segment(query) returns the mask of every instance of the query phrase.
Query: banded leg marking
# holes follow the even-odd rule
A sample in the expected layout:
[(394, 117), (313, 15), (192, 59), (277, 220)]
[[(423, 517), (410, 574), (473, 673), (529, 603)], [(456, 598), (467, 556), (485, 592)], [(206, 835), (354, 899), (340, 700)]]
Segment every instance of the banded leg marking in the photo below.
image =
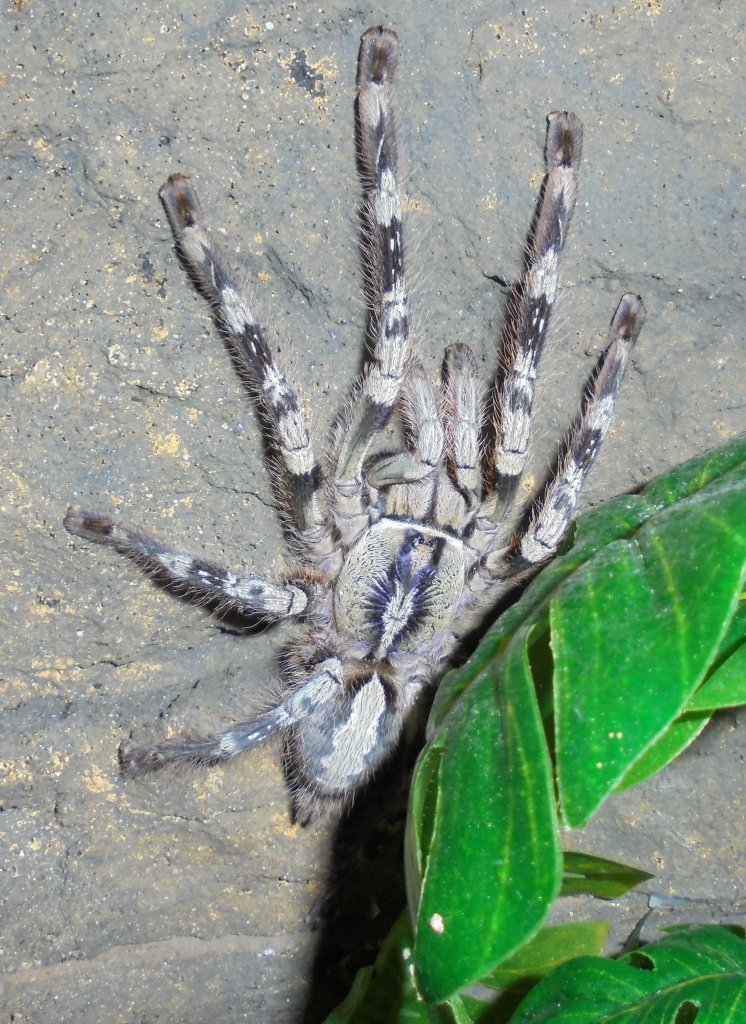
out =
[(575, 114), (555, 112), (547, 117), (546, 159), (547, 175), (514, 309), (509, 310), (505, 339), (505, 355), (506, 369), (497, 391), (495, 404), (496, 444), (494, 459), (496, 489), (498, 498), (496, 514), (500, 515), (515, 493), (526, 463), (535, 391), (535, 378), (558, 293), (560, 256), (564, 247), (577, 196), (578, 170), (582, 147), (582, 125)]
[(571, 428), (559, 466), (517, 547), (519, 559), (531, 567), (545, 562), (557, 552), (575, 512), (581, 490), (611, 424), (614, 408), (630, 355), (645, 320), (645, 309), (640, 296), (628, 293), (622, 297), (612, 319), (607, 348), (594, 378), (577, 423)]
[(275, 734), (288, 728), (293, 721), (284, 708), (280, 706), (254, 718), (234, 725), (229, 729), (212, 736), (205, 737), (184, 735), (162, 743), (131, 748), (120, 746), (119, 759), (123, 774), (133, 777), (158, 771), (173, 765), (211, 766), (230, 759), (244, 752), (264, 744)]
[(472, 351), (465, 344), (457, 344), (449, 347), (446, 352), (443, 367), (443, 399), (447, 436), (447, 450), (449, 467), (453, 479), (470, 509), (482, 498), (482, 475), (479, 437), (481, 421), (480, 390), (477, 365)]
[(362, 467), (372, 439), (385, 423), (398, 399), (409, 355), (409, 309), (405, 282), (401, 202), (397, 179), (397, 154), (393, 108), (392, 81), (396, 65), (397, 37), (391, 30), (377, 28), (368, 30), (362, 37), (358, 66), (357, 112), (360, 166), (365, 198), (363, 216), (369, 288), (372, 346), (371, 360), (356, 387), (337, 435), (334, 457), (335, 478), (339, 491), (338, 509), (347, 517), (362, 513)]
[(631, 353), (645, 320), (645, 307), (639, 296), (627, 292), (621, 299), (612, 319), (607, 346), (589, 386), (580, 416), (567, 435), (557, 469), (536, 506), (526, 529), (514, 542), (509, 539), (508, 532), (495, 523), (490, 534), (488, 522), (484, 524), (480, 546), (484, 554), (472, 571), (468, 586), (469, 595), (456, 617), (454, 628), (457, 633), (481, 613), (486, 613), (506, 594), (533, 575), (558, 552), (575, 513), (584, 483), (610, 427), (617, 397)]
[(170, 177), (159, 193), (173, 232), (178, 250), (203, 293), (212, 305), (216, 320), (225, 333), (239, 366), (239, 371), (247, 380), (257, 397), (262, 419), (277, 449), (284, 478), (281, 496), (288, 507), (292, 525), (306, 541), (313, 554), (326, 554), (330, 549), (326, 519), (319, 502), (322, 474), (313, 452), (305, 417), (296, 393), (275, 363), (262, 326), (257, 322), (236, 281), (234, 274), (212, 234), (206, 227), (198, 198), (187, 177), (177, 174)]
[(206, 603), (214, 603), (220, 612), (236, 612), (272, 622), (303, 615), (309, 603), (309, 595), (305, 589), (292, 583), (276, 583), (255, 574), (239, 574), (188, 553), (173, 550), (147, 532), (106, 515), (84, 509), (79, 506), (71, 506), (67, 511), (63, 524), (70, 533), (85, 540), (111, 547), (134, 562), (149, 575), (159, 577), (178, 590), (196, 597)]

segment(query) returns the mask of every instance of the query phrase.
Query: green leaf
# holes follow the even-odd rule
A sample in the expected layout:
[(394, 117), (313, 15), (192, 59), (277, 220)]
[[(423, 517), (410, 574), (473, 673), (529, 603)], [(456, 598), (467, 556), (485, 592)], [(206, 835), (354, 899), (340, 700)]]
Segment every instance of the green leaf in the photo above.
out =
[(746, 703), (746, 643), (732, 653), (694, 695), (687, 706), (687, 711), (712, 711), (723, 708), (737, 706)]
[(700, 734), (709, 721), (714, 711), (746, 703), (746, 600), (742, 592), (737, 612), (732, 619), (715, 660), (716, 664), (711, 668), (705, 681), (689, 701), (684, 712), (631, 767), (616, 788), (620, 791), (647, 779), (673, 760)]
[(728, 479), (732, 481), (743, 480), (746, 475), (746, 434), (717, 449), (703, 454), (685, 462), (656, 478), (645, 486), (643, 493), (647, 502), (655, 509), (666, 508), (686, 498), (693, 496), (716, 483)]
[(726, 479), (651, 518), (628, 541), (615, 541), (582, 566), (553, 597), (551, 608), (552, 645), (555, 657), (555, 708), (557, 773), (564, 818), (571, 827), (581, 827), (631, 768), (683, 710), (713, 661), (735, 608), (746, 568), (746, 481)]
[(440, 792), (440, 777), (444, 743), (443, 737), (427, 746), (420, 756), (416, 778), (411, 789), (405, 836), (405, 873), (408, 904), (413, 925), (418, 911), (424, 866), (429, 856), (438, 809), (438, 800)]
[(646, 780), (654, 775), (677, 757), (703, 730), (711, 718), (711, 711), (686, 713), (675, 720), (669, 727), (628, 770), (615, 788), (615, 791), (621, 791)]
[(721, 645), (717, 661), (719, 665), (729, 657), (741, 646), (746, 642), (746, 591), (742, 591), (740, 595), (737, 609)]
[(542, 929), (515, 954), (507, 959), (497, 968), (480, 980), (482, 985), (505, 990), (527, 990), (560, 964), (577, 957), (599, 955), (608, 937), (609, 925), (607, 921), (590, 921), (548, 926)]
[(709, 926), (678, 929), (660, 941), (626, 955), (616, 962), (595, 958), (582, 958), (563, 965), (546, 977), (530, 992), (512, 1019), (510, 1024), (548, 1024), (551, 1020), (565, 1024), (669, 1024), (697, 1019), (697, 1024), (740, 1024), (746, 1017), (746, 945), (741, 935), (727, 928)]
[[(500, 658), (499, 688), (493, 671), (479, 677), (452, 709), (438, 742), (443, 742), (437, 819), (424, 866), (423, 888), (417, 918), (415, 958), (420, 989), (426, 999), (438, 1003), (479, 978), (525, 943), (538, 930), (558, 890), (561, 870), (551, 768), (527, 659), (528, 630), (520, 630)], [(422, 784), (418, 773), (414, 789)]]
[(584, 853), (565, 851), (563, 858), (562, 896), (586, 894), (605, 899), (616, 899), (638, 885), (654, 876), (647, 872), (609, 860)]
[[(556, 890), (558, 839), (548, 755), (555, 755), (564, 815), (569, 824), (582, 824), (610, 792), (645, 777), (669, 761), (704, 727), (713, 706), (739, 697), (739, 661), (746, 631), (746, 602), (736, 608), (746, 569), (746, 438), (670, 472), (637, 495), (621, 497), (579, 519), (567, 550), (540, 574), (484, 638), (472, 660), (441, 682), (427, 728), (430, 744), (421, 757), (412, 794), (406, 858), (410, 911), (416, 926), (415, 954), (418, 982), (428, 999), (446, 999), (508, 958), (537, 932)], [(593, 884), (623, 889), (631, 880), (598, 877)]]
[(740, 594), (738, 607), (723, 640), (714, 665), (702, 687), (695, 694), (687, 707), (687, 711), (715, 710), (746, 703), (746, 590)]

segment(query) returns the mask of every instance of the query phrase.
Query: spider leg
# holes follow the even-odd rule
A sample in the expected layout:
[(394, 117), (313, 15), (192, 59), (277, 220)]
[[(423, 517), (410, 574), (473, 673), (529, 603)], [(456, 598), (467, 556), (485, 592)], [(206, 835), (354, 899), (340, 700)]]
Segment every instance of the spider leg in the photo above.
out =
[(274, 582), (255, 574), (238, 574), (201, 558), (168, 547), (147, 532), (102, 514), (71, 505), (65, 516), (64, 525), (68, 532), (83, 539), (111, 547), (136, 563), (148, 574), (160, 578), (168, 585), (207, 604), (214, 604), (221, 613), (233, 612), (273, 622), (304, 615), (311, 599), (311, 592), (298, 582)]
[(201, 737), (183, 736), (154, 745), (120, 749), (120, 763), (124, 774), (135, 776), (178, 764), (215, 765), (263, 744), (278, 732), (286, 736), (286, 769), (289, 784), (294, 794), (295, 818), (304, 824), (325, 807), (343, 806), (351, 795), (391, 752), (401, 733), (405, 708), (401, 700), (397, 700), (391, 682), (375, 672), (351, 675), (338, 657), (329, 657), (313, 667), (306, 676), (296, 678), (281, 703), (263, 713), (210, 736)]
[(353, 393), (336, 432), (333, 453), (333, 472), (336, 490), (336, 510), (343, 521), (353, 519), (365, 512), (367, 504), (364, 492), (363, 465), (373, 438), (385, 423), (396, 403), (403, 383), (409, 355), (409, 309), (405, 282), (401, 200), (397, 178), (397, 152), (394, 123), (392, 83), (396, 62), (397, 36), (388, 29), (376, 28), (367, 30), (362, 38), (358, 66), (357, 111), (360, 167), (365, 195), (363, 214), (366, 256), (369, 263), (370, 330), (372, 346), (371, 359)]
[(555, 555), (566, 533), (578, 503), (581, 490), (611, 424), (614, 408), (631, 352), (645, 320), (645, 308), (639, 296), (627, 292), (622, 298), (613, 316), (609, 334), (609, 343), (591, 384), (579, 418), (569, 432), (558, 468), (533, 513), (528, 527), (518, 541), (513, 566), (519, 569), (523, 566), (530, 569), (545, 562)]
[(413, 359), (409, 363), (406, 380), (401, 391), (399, 408), (407, 449), (385, 452), (366, 463), (364, 470), (366, 482), (377, 489), (387, 487), (386, 502), (387, 514), (407, 518), (431, 518), (438, 481), (437, 470), (441, 463), (444, 447), (444, 432), (439, 413), (437, 394), (419, 361)]
[(436, 391), (421, 364), (413, 359), (409, 366), (407, 377), (402, 394), (402, 415), (405, 425), (407, 438), (415, 460), (430, 474), (437, 469), (442, 457), (445, 441), (443, 427), (439, 414)]
[(527, 460), (535, 390), (535, 378), (558, 293), (560, 257), (565, 244), (577, 194), (579, 165), (582, 147), (582, 124), (574, 113), (553, 112), (548, 116), (545, 154), (547, 173), (528, 248), (523, 275), (507, 319), (503, 355), (505, 368), (495, 390), (494, 497), (485, 502), (482, 514), (499, 519), (514, 497)]
[(408, 450), (399, 451), (377, 455), (365, 465), (365, 477), (372, 486), (378, 488), (421, 480), (431, 476), (440, 463), (444, 447), (444, 433), (439, 414), (436, 392), (419, 360), (412, 359), (408, 366), (407, 376), (400, 394), (400, 412)]
[(446, 349), (442, 375), (443, 379), (442, 394), (446, 429), (448, 464), (450, 473), (455, 485), (465, 500), (468, 510), (478, 504), (482, 496), (482, 478), (480, 464), (480, 390), (476, 360), (471, 350), (465, 344), (455, 344)]
[(265, 743), (276, 733), (286, 728), (292, 723), (284, 707), (280, 706), (244, 722), (235, 724), (229, 729), (212, 736), (192, 736), (186, 735), (158, 744), (129, 748), (119, 746), (119, 760), (123, 774), (134, 777), (154, 772), (173, 765), (184, 764), (195, 766), (208, 766), (217, 764)]
[(169, 220), (178, 250), (199, 287), (213, 307), (215, 318), (228, 341), (240, 373), (255, 393), (260, 414), (278, 454), (279, 480), (275, 481), (284, 506), (289, 510), (290, 524), (300, 537), (309, 553), (322, 558), (332, 549), (326, 517), (318, 498), (323, 476), (312, 449), (305, 416), (295, 391), (289, 384), (274, 361), (264, 329), (256, 320), (236, 281), (235, 275), (211, 232), (206, 227), (197, 195), (187, 177), (175, 173), (161, 188), (159, 194)]
[(569, 431), (555, 472), (532, 513), (528, 526), (514, 541), (502, 547), (498, 542), (483, 558), (469, 585), (471, 597), (465, 604), (465, 613), (458, 618), (466, 622), (487, 611), (504, 593), (531, 576), (558, 552), (575, 512), (584, 483), (610, 427), (617, 397), (630, 356), (645, 320), (645, 307), (639, 296), (627, 292), (621, 299), (612, 319), (607, 346), (589, 386), (579, 418)]

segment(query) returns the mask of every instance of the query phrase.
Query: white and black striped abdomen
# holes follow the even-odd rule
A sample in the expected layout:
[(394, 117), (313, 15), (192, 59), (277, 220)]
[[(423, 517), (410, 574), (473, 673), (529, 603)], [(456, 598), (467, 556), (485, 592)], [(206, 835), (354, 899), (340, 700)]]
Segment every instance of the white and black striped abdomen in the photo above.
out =
[(339, 633), (369, 644), (369, 654), (376, 658), (383, 658), (396, 651), (416, 651), (446, 627), (452, 607), (463, 590), (465, 579), (465, 551), (463, 543), (452, 535), (420, 523), (384, 518), (374, 525), (350, 551), (341, 570), (336, 589), (334, 609), (335, 624)]

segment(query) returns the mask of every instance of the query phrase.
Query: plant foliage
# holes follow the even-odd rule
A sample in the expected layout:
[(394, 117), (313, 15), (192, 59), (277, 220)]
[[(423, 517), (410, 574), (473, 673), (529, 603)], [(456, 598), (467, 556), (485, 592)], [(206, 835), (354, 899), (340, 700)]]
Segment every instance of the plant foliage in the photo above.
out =
[[(717, 710), (746, 701), (746, 438), (732, 444), (675, 468), (634, 495), (623, 496), (581, 517), (563, 554), (544, 570), (487, 634), (469, 662), (442, 681), (431, 714), (428, 743), (419, 760), (413, 784), (407, 827), (406, 863), (409, 915), (388, 938), (376, 970), (360, 976), (351, 995), (330, 1021), (481, 1021), (483, 1010), (462, 991), (475, 982), (504, 984), (505, 971), (537, 979), (536, 955), (547, 968), (575, 946), (564, 934), (553, 944), (551, 929), (539, 930), (560, 890), (616, 895), (641, 879), (622, 866), (561, 853), (560, 826), (582, 827), (610, 794), (655, 774), (687, 746)], [(665, 1000), (655, 972), (637, 981), (637, 990), (661, 1007), (674, 1005), (683, 991), (708, 994), (714, 1014), (735, 982), (677, 980)], [(577, 970), (607, 989), (616, 976), (643, 975), (630, 961), (579, 960)], [(366, 1006), (387, 976), (392, 1002), (379, 1016), (367, 1016)], [(704, 933), (694, 932), (656, 944), (662, 958), (675, 944), (710, 941)], [(521, 1008), (514, 1024), (555, 1019)], [(631, 1001), (614, 1021), (642, 1020)], [(542, 999), (540, 984), (528, 997), (529, 1008)], [(566, 1018), (574, 1024), (598, 1019), (582, 1014)], [(559, 967), (560, 985), (575, 968)], [(679, 1021), (665, 1014), (643, 1019)]]

